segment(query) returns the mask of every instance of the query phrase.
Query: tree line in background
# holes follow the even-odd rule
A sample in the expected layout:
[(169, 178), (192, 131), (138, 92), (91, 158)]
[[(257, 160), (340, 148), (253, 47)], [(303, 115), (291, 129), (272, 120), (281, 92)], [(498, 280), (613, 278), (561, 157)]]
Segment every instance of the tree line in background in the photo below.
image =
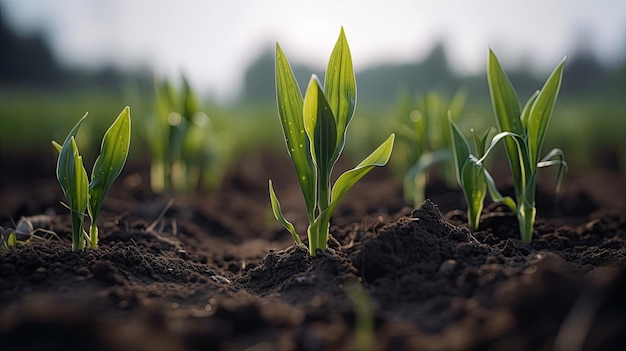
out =
[[(55, 59), (44, 37), (40, 34), (29, 37), (20, 37), (4, 20), (0, 20), (0, 87), (36, 87), (60, 89), (81, 89), (94, 87), (119, 91), (122, 86), (130, 80), (149, 96), (152, 91), (152, 74), (148, 71), (124, 72), (110, 65), (94, 72), (61, 66)], [(476, 95), (488, 95), (484, 76), (462, 76), (454, 72), (449, 64), (443, 43), (438, 43), (424, 59), (418, 62), (399, 64), (386, 64), (368, 68), (356, 73), (359, 84), (359, 98), (369, 102), (385, 104), (393, 102), (401, 89), (417, 93), (433, 89), (451, 95), (459, 88), (464, 88)], [(615, 67), (608, 67), (600, 63), (590, 50), (582, 49), (569, 56), (566, 67), (567, 75), (561, 91), (563, 97), (598, 96), (609, 98), (621, 98), (626, 88), (626, 60)], [(245, 72), (244, 83), (238, 102), (250, 104), (261, 103), (271, 103), (275, 102), (274, 75), (274, 55), (272, 47), (252, 62)], [(510, 78), (521, 91), (530, 93), (541, 86), (541, 81), (527, 68), (510, 69)], [(293, 62), (294, 72), (301, 86), (305, 86), (313, 69)]]

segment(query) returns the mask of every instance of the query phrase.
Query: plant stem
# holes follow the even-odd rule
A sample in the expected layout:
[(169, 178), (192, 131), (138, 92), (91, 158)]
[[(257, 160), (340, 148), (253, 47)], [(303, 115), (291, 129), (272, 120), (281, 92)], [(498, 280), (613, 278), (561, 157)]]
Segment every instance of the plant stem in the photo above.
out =
[(72, 229), (72, 251), (83, 251), (85, 246), (84, 234), (84, 219), (83, 214), (76, 213), (75, 211), (71, 211)]
[(535, 206), (530, 206), (526, 204), (522, 201), (522, 202), (518, 204), (518, 209), (517, 213), (518, 221), (520, 228), (520, 232), (522, 241), (526, 244), (530, 244), (532, 240), (533, 230), (536, 213), (536, 209)]
[(89, 249), (97, 249), (98, 245), (98, 231), (97, 224), (95, 218), (91, 221), (89, 232), (89, 243), (88, 245)]

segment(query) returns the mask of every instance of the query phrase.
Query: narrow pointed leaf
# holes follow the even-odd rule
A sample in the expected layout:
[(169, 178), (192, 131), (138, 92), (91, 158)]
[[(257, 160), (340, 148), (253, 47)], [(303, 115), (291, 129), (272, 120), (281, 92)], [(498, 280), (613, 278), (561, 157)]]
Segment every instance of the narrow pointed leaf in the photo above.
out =
[(296, 232), (295, 227), (288, 221), (287, 221), (282, 213), (281, 207), (278, 199), (273, 188), (272, 182), (273, 181), (269, 180), (269, 189), (272, 209), (274, 216), (291, 234), (295, 242), (300, 245), (302, 243), (300, 238)]
[(540, 91), (536, 90), (531, 96), (526, 103), (521, 113), (522, 115), (521, 119), (524, 130), (524, 135), (528, 135), (528, 123), (531, 109), (536, 100), (537, 96), (538, 96)]
[(502, 68), (498, 60), (493, 51), (489, 50), (488, 81), (494, 112), (496, 116), (498, 125), (501, 131), (507, 131), (522, 135), (523, 131), (522, 125), (520, 119), (520, 105), (518, 97), (508, 77)]
[(338, 140), (337, 141), (334, 154), (332, 159), (333, 163), (337, 160), (342, 151), (345, 144), (345, 139), (347, 127), (355, 111), (357, 93), (356, 86), (356, 82), (351, 55), (347, 40), (344, 31), (342, 27), (337, 41), (329, 59), (324, 82), (324, 90), (333, 113), (336, 119)]
[(354, 168), (342, 174), (335, 183), (332, 190), (332, 197), (331, 201), (330, 212), (335, 208), (339, 201), (353, 185), (375, 167), (380, 166), (384, 166), (388, 161), (393, 149), (395, 134), (391, 134), (385, 142), (384, 142), (363, 161)]
[(317, 188), (319, 193), (318, 198), (318, 207), (322, 210), (327, 207), (330, 200), (330, 176), (334, 163), (333, 159), (337, 137), (337, 128), (334, 116), (322, 89), (315, 75), (312, 75), (304, 100), (304, 119), (305, 129), (310, 140), (312, 140), (311, 151), (318, 170), (318, 179)]
[(73, 164), (74, 160), (74, 151), (72, 148), (72, 141), (75, 137), (81, 124), (87, 116), (86, 113), (75, 125), (69, 133), (59, 151), (59, 155), (57, 161), (56, 174), (59, 182), (67, 198), (67, 193), (66, 189), (70, 189), (72, 186), (71, 181), (74, 176), (73, 174), (74, 168)]
[[(488, 77), (489, 89), (493, 108), (499, 132), (511, 132), (520, 135), (524, 135), (524, 131), (521, 120), (519, 99), (508, 77), (503, 70), (497, 58), (491, 49), (489, 52)], [(505, 141), (506, 149), (511, 170), (514, 178), (518, 178), (522, 176), (521, 164), (514, 161), (521, 157), (517, 154), (517, 149), (514, 141), (510, 139)]]
[[(565, 160), (564, 154), (561, 149), (555, 148), (550, 151), (537, 165), (538, 168), (553, 166), (559, 166), (556, 182), (556, 192), (559, 193), (560, 191), (564, 176), (564, 174), (567, 170), (567, 163)], [(556, 160), (553, 158), (557, 158)]]
[(125, 164), (128, 154), (130, 144), (131, 132), (131, 124), (130, 111), (129, 107), (125, 107), (105, 134), (102, 141), (100, 154), (96, 160), (93, 167), (91, 183), (89, 185), (89, 210), (93, 221), (97, 218), (99, 212), (106, 194), (115, 180), (121, 172)]
[(450, 127), (453, 155), (454, 157), (456, 174), (459, 185), (463, 186), (462, 177), (462, 171), (469, 157), (470, 153), (469, 145), (467, 141), (458, 128), (454, 122), (450, 118)]
[(474, 162), (470, 162), (470, 160), (473, 156), (470, 157), (461, 171), (462, 187), (468, 207), (468, 221), (472, 230), (478, 229), (479, 222), (487, 190), (484, 172), (485, 173), (484, 167)]
[(489, 194), (493, 202), (500, 202), (507, 206), (512, 212), (517, 212), (517, 207), (515, 201), (510, 197), (506, 196), (506, 197), (501, 194), (497, 189), (497, 187), (493, 178), (488, 171), (485, 170), (484, 174)]
[(290, 65), (286, 57), (278, 43), (276, 43), (276, 85), (277, 101), (279, 116), (287, 148), (296, 170), (305, 201), (308, 216), (312, 222), (316, 205), (316, 171), (311, 154), (309, 140), (305, 132), (303, 116), (303, 98)]
[(62, 149), (62, 145), (58, 144), (57, 142), (53, 140), (52, 143), (53, 147), (56, 149), (57, 153), (60, 153)]
[(558, 65), (547, 80), (536, 99), (530, 111), (528, 123), (528, 143), (531, 160), (533, 165), (537, 163), (539, 159), (548, 124), (561, 86), (563, 70), (565, 59), (563, 59)]

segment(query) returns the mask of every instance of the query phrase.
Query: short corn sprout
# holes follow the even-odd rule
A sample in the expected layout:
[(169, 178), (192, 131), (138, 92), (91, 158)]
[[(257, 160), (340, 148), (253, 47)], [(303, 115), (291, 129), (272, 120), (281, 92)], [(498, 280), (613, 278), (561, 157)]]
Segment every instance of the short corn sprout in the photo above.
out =
[[(383, 166), (387, 163), (393, 149), (394, 133), (360, 164), (340, 176), (331, 188), (330, 179), (332, 170), (344, 147), (347, 127), (353, 115), (356, 104), (356, 85), (351, 56), (343, 28), (329, 60), (323, 89), (315, 74), (311, 77), (304, 100), (288, 60), (277, 42), (276, 49), (276, 86), (279, 115), (288, 152), (293, 161), (305, 201), (309, 221), (308, 234), (310, 255), (315, 255), (317, 249), (326, 249), (331, 215), (340, 200), (351, 187), (374, 167)], [(270, 197), (274, 215), (292, 235), (296, 243), (301, 244), (301, 240), (293, 225), (284, 218), (270, 179), (269, 184)]]
[(447, 183), (454, 185), (454, 167), (452, 162), (452, 148), (449, 130), (448, 111), (456, 119), (461, 113), (468, 95), (460, 89), (451, 100), (434, 91), (430, 91), (425, 95), (417, 97), (417, 105), (410, 96), (403, 96), (397, 105), (398, 111), (394, 122), (398, 138), (390, 165), (397, 165), (396, 170), (403, 178), (403, 188), (405, 201), (410, 202), (417, 208), (425, 199), (425, 190), (428, 179), (429, 170), (434, 166), (441, 166), (438, 173)]
[[(559, 166), (556, 187), (558, 193), (567, 166), (561, 149), (553, 149), (540, 160), (540, 155), (547, 128), (560, 87), (565, 59), (560, 62), (541, 89), (533, 94), (522, 109), (515, 91), (497, 59), (494, 53), (489, 50), (488, 80), (492, 103), (499, 131), (491, 140), (489, 147), (485, 150), (485, 138), (475, 138), (480, 158), (467, 153), (468, 144), (454, 125), (451, 130), (455, 146), (455, 155), (460, 184), (466, 196), (470, 226), (475, 230), (478, 226), (478, 217), (482, 208), (481, 195), (484, 199), (484, 182), (493, 201), (502, 202), (517, 215), (522, 242), (531, 243), (536, 212), (535, 203), (537, 169), (549, 166)], [(494, 180), (484, 167), (483, 161), (500, 141), (504, 141), (507, 155), (514, 182), (515, 200), (501, 195), (496, 188)]]
[(224, 167), (216, 164), (223, 149), (223, 141), (219, 141), (211, 119), (205, 111), (202, 102), (183, 75), (182, 80), (182, 89), (177, 90), (169, 80), (155, 81), (155, 110), (153, 115), (141, 120), (142, 136), (146, 141), (151, 153), (151, 187), (154, 192), (159, 193), (170, 191), (177, 193), (183, 193), (195, 190), (199, 186), (206, 189), (212, 189), (219, 185)]
[[(98, 236), (97, 219), (105, 197), (115, 179), (119, 176), (126, 161), (129, 149), (131, 132), (130, 108), (126, 106), (104, 135), (101, 146), (100, 154), (95, 162), (89, 182), (75, 139), (76, 135), (81, 124), (87, 116), (87, 114), (80, 119), (70, 132), (62, 145), (52, 142), (59, 153), (56, 171), (57, 178), (63, 190), (71, 213), (72, 227), (72, 250), (84, 250), (86, 241), (88, 249), (96, 249), (98, 244)], [(87, 209), (91, 222), (88, 235), (84, 230), (84, 218)]]

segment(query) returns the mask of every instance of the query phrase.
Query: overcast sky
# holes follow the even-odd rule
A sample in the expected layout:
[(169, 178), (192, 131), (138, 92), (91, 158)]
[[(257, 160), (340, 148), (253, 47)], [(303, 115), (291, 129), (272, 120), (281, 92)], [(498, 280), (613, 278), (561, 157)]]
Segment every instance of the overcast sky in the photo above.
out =
[(484, 69), (488, 46), (492, 47), (505, 66), (514, 66), (524, 59), (529, 66), (548, 71), (564, 56), (571, 55), (582, 45), (588, 45), (600, 59), (608, 63), (622, 61), (626, 48), (626, 0), (431, 0), (427, 1), (411, 0), (358, 1), (324, 0), (308, 1), (284, 0), (0, 0), (4, 16), (23, 34), (41, 30), (49, 38), (56, 56), (65, 64), (92, 67), (111, 62), (126, 67), (148, 66), (160, 74), (176, 76), (183, 70), (195, 86), (221, 99), (231, 97), (240, 86), (245, 68), (264, 50), (273, 50), (274, 42), (278, 40), (291, 61), (300, 61), (315, 67), (324, 67), (343, 24), (351, 49), (354, 63), (357, 70), (376, 63), (413, 61), (426, 55), (436, 41), (443, 40), (453, 65), (460, 72), (477, 73)]

